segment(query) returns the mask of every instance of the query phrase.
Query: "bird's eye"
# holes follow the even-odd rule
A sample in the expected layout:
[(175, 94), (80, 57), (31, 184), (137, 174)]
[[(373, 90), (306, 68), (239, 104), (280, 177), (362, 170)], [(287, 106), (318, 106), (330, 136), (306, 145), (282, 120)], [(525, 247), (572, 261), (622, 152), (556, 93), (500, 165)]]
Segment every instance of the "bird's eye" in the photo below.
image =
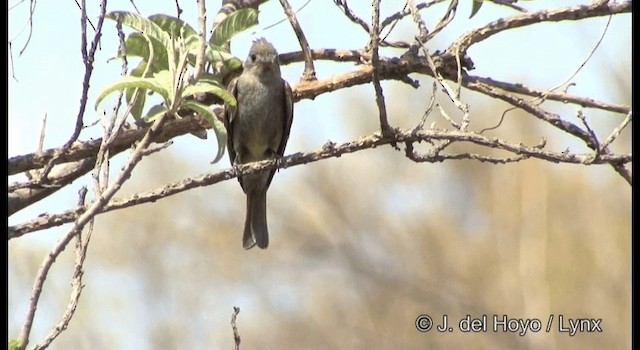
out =
[(257, 61), (256, 60), (256, 56), (255, 54), (251, 54), (250, 56), (250, 60), (253, 62)]

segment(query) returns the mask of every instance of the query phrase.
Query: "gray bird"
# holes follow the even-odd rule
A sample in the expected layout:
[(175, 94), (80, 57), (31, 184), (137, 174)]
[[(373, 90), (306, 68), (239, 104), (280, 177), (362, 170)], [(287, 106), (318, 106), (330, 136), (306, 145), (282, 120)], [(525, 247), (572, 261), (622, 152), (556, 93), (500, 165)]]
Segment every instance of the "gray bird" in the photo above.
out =
[[(262, 38), (254, 41), (244, 65), (243, 73), (229, 84), (229, 90), (237, 100), (237, 108), (225, 108), (225, 126), (227, 130), (229, 155), (232, 165), (282, 157), (288, 140), (293, 117), (293, 97), (291, 87), (281, 76), (277, 52), (273, 45)], [(263, 249), (267, 248), (269, 241), (266, 214), (266, 193), (276, 169), (238, 177), (243, 191), (247, 194), (246, 216), (243, 237), (243, 248), (249, 249), (256, 245)]]

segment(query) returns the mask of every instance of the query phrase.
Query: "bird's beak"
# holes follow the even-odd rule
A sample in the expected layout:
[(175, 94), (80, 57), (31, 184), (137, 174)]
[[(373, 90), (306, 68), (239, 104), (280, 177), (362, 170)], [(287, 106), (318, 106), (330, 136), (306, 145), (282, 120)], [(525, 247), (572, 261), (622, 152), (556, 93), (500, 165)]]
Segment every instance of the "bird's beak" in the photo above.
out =
[(265, 60), (266, 61), (262, 61), (258, 62), (258, 64), (262, 70), (267, 71), (272, 69), (274, 65), (275, 64), (271, 61)]

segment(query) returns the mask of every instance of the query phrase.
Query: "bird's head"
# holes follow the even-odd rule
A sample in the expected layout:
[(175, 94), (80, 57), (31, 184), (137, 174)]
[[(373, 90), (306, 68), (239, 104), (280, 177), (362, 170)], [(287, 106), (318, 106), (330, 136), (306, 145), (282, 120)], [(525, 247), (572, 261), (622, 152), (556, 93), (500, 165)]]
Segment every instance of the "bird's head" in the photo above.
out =
[(265, 73), (272, 72), (279, 76), (280, 72), (278, 57), (278, 54), (274, 46), (263, 38), (261, 38), (254, 41), (249, 51), (244, 67), (245, 70), (255, 71), (257, 73)]

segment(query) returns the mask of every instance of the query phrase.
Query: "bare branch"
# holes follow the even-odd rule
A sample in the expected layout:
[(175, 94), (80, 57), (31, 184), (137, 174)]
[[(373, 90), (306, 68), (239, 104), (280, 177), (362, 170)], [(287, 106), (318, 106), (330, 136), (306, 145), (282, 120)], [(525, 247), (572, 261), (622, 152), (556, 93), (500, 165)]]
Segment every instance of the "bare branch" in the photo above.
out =
[(437, 84), (434, 82), (432, 85), (432, 92), (430, 100), (428, 105), (419, 123), (416, 127), (417, 131), (423, 129), (426, 122), (426, 119), (433, 109), (435, 102), (437, 88)]
[[(602, 42), (609, 27), (613, 15), (609, 15), (607, 22), (604, 28), (600, 37), (592, 49), (587, 56), (571, 75), (563, 81), (559, 83), (554, 87), (548, 90), (549, 92), (554, 91), (558, 89), (563, 86), (567, 85), (582, 69), (591, 58), (598, 48)], [(544, 95), (540, 98), (544, 99)]]
[(240, 307), (233, 306), (234, 311), (231, 320), (231, 324), (233, 332), (234, 342), (235, 346), (235, 350), (239, 350), (240, 342), (241, 344), (241, 339), (238, 332), (236, 324), (236, 318), (240, 311)]
[(613, 104), (595, 100), (590, 98), (573, 95), (571, 95), (565, 92), (551, 92), (527, 86), (517, 83), (512, 83), (494, 80), (495, 79), (473, 76), (467, 76), (465, 80), (471, 83), (476, 82), (496, 87), (509, 92), (526, 95), (534, 97), (543, 97), (547, 100), (559, 101), (559, 102), (575, 104), (583, 107), (594, 108), (617, 113), (626, 114), (630, 112), (631, 107), (627, 105)]
[[(404, 9), (384, 19), (380, 24), (381, 30), (385, 29), (387, 26), (392, 24), (411, 14), (411, 11), (405, 7)], [(422, 3), (416, 4), (416, 9), (420, 10), (426, 8), (430, 7), (434, 5), (446, 1), (444, 0), (433, 0), (427, 1)]]
[(379, 65), (379, 55), (378, 51), (379, 47), (379, 14), (380, 0), (373, 0), (372, 5), (372, 25), (370, 29), (370, 41), (368, 46), (371, 51), (371, 65), (373, 69), (371, 78), (373, 83), (376, 96), (376, 103), (378, 107), (381, 132), (383, 136), (390, 136), (394, 131), (388, 122), (386, 107), (382, 87), (380, 82)]
[(316, 74), (314, 66), (313, 59), (312, 55), (310, 51), (309, 45), (293, 10), (287, 1), (288, 0), (280, 0), (281, 5), (297, 37), (301, 47), (304, 54), (305, 67), (302, 76), (302, 80), (316, 80)]
[(601, 147), (603, 149), (607, 148), (619, 135), (626, 126), (631, 122), (632, 116), (632, 111), (628, 112), (625, 118), (612, 132), (602, 144)]
[[(87, 52), (87, 41), (86, 24), (88, 20), (86, 12), (86, 0), (83, 0), (81, 6), (81, 50), (85, 71), (82, 84), (82, 90), (79, 109), (76, 119), (75, 128), (70, 138), (65, 144), (61, 153), (65, 153), (67, 148), (68, 150), (78, 138), (83, 127), (83, 119), (88, 97), (89, 83), (93, 70), (93, 64), (95, 53), (98, 47), (101, 36), (101, 32), (106, 12), (106, 0), (102, 0), (100, 6), (100, 12), (96, 31), (90, 48)], [(50, 161), (43, 169), (39, 175), (38, 182), (46, 182), (47, 177), (55, 162)]]
[(443, 29), (452, 21), (455, 16), (458, 4), (458, 0), (452, 0), (448, 7), (443, 16), (436, 25), (431, 31), (426, 38), (425, 42), (431, 39)]
[[(88, 141), (75, 143), (66, 153), (63, 148), (54, 148), (43, 151), (41, 155), (34, 153), (13, 157), (9, 159), (8, 171), (9, 175), (17, 174), (31, 169), (35, 169), (46, 165), (52, 159), (54, 164), (72, 162), (91, 157), (95, 157), (99, 149), (103, 139), (97, 139)], [(177, 136), (196, 131), (202, 130), (201, 121), (197, 118), (186, 117), (181, 119), (167, 121), (161, 132), (155, 140), (157, 142), (165, 142)], [(148, 129), (133, 126), (129, 129), (125, 128), (118, 136), (110, 146), (112, 156), (130, 148), (132, 144), (142, 139)]]
[(200, 77), (203, 73), (205, 68), (205, 50), (207, 42), (206, 35), (206, 8), (204, 0), (197, 0), (198, 8), (198, 32), (200, 44), (196, 57), (195, 73), (192, 79), (192, 83), (195, 83)]
[(19, 52), (19, 56), (21, 56), (27, 48), (32, 36), (33, 30), (33, 17), (35, 12), (36, 0), (30, 0), (29, 17), (28, 21), (28, 25), (29, 31), (27, 39), (23, 47)]
[(92, 169), (95, 163), (95, 157), (89, 157), (73, 163), (62, 165), (53, 169), (50, 174), (49, 178), (50, 182), (46, 186), (40, 185), (30, 188), (24, 187), (9, 190), (8, 197), (8, 215), (10, 216), (22, 209), (56, 192), (60, 189), (69, 184)]
[(177, 18), (181, 18), (180, 17), (183, 11), (181, 7), (180, 8), (179, 0), (175, 0), (176, 10), (176, 14)]
[(568, 20), (579, 20), (594, 17), (631, 12), (631, 1), (619, 2), (602, 1), (598, 2), (593, 2), (588, 5), (582, 5), (560, 8), (552, 10), (545, 10), (520, 14), (490, 22), (486, 26), (469, 31), (460, 37), (449, 46), (448, 51), (453, 52), (465, 53), (471, 45), (478, 43), (502, 31), (539, 23), (552, 21), (553, 22)]
[(369, 25), (364, 20), (359, 17), (349, 9), (346, 0), (333, 0), (338, 7), (345, 15), (349, 20), (363, 28), (365, 32), (370, 33), (371, 29)]
[[(386, 144), (446, 140), (458, 142), (467, 142), (482, 146), (532, 158), (544, 160), (555, 163), (563, 163), (588, 165), (603, 164), (625, 164), (632, 161), (632, 154), (602, 154), (597, 157), (592, 153), (573, 153), (562, 151), (550, 151), (541, 149), (540, 145), (532, 146), (526, 146), (520, 143), (510, 143), (494, 137), (490, 137), (476, 133), (456, 130), (440, 130), (434, 129), (418, 130), (414, 129), (408, 130), (397, 130), (391, 137), (383, 137), (378, 133), (340, 144), (336, 144), (329, 142), (316, 151), (304, 153), (300, 152), (282, 158), (278, 161), (274, 160), (268, 160), (240, 165), (236, 168), (230, 168), (214, 173), (206, 174), (193, 178), (189, 178), (169, 184), (152, 191), (135, 194), (125, 199), (111, 201), (102, 208), (100, 213), (121, 209), (145, 203), (150, 203), (198, 187), (207, 186), (239, 176), (276, 168), (286, 168), (369, 149), (373, 149)], [(8, 228), (8, 239), (16, 238), (28, 233), (57, 226), (74, 221), (83, 212), (85, 208), (75, 208), (59, 214), (47, 215), (42, 215), (30, 221)]]
[[(70, 300), (64, 313), (60, 321), (56, 324), (45, 338), (45, 339), (33, 348), (38, 349), (46, 349), (60, 334), (62, 332), (67, 329), (69, 323), (75, 312), (84, 286), (82, 282), (83, 271), (83, 267), (93, 227), (91, 226), (87, 233), (87, 237), (83, 242), (81, 232), (80, 232), (75, 236), (76, 240), (75, 250), (76, 254), (76, 261), (71, 283), (72, 289), (70, 296)], [(87, 187), (82, 187), (79, 191), (79, 196), (78, 205), (83, 207), (87, 192)]]
[(118, 175), (115, 181), (109, 185), (102, 195), (98, 198), (89, 206), (85, 212), (78, 216), (73, 226), (66, 235), (61, 239), (52, 252), (45, 259), (41, 268), (38, 273), (32, 292), (30, 303), (20, 337), (20, 346), (24, 349), (28, 343), (30, 332), (38, 301), (42, 290), (42, 286), (50, 268), (58, 255), (64, 250), (66, 246), (73, 237), (81, 232), (87, 223), (92, 220), (97, 213), (101, 212), (103, 208), (121, 187), (125, 180), (129, 178), (133, 169), (141, 159), (144, 151), (166, 119), (167, 114), (164, 114), (157, 119), (139, 143)]

